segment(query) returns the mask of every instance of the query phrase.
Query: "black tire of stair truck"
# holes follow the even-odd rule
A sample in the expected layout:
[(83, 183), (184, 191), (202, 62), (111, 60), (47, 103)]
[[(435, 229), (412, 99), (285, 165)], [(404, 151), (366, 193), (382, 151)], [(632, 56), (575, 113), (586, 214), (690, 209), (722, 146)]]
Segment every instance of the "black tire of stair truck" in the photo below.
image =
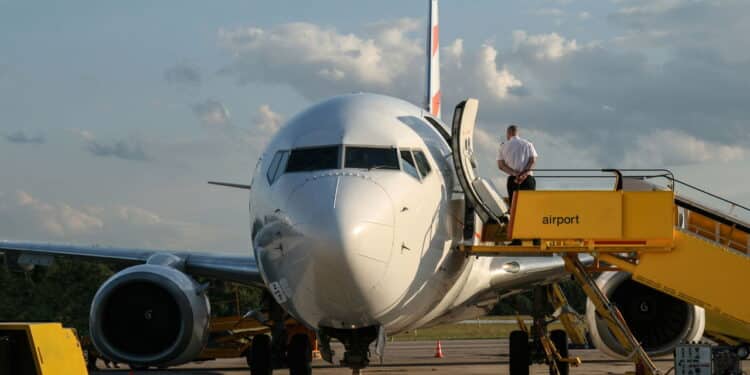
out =
[(306, 334), (295, 334), (291, 340), (287, 352), (288, 353), (287, 358), (290, 375), (312, 375), (312, 370), (311, 364), (312, 358), (312, 351), (309, 336)]
[[(553, 330), (550, 334), (550, 338), (557, 350), (561, 357), (566, 358), (568, 357), (569, 353), (568, 339), (567, 332), (563, 330)], [(559, 371), (559, 375), (569, 375), (570, 366), (569, 362), (557, 361), (556, 360), (556, 364)], [(550, 374), (555, 375), (551, 368), (550, 369)]]
[(530, 357), (530, 348), (528, 334), (523, 331), (517, 330), (511, 332), (509, 340), (509, 365), (510, 375), (529, 375)]
[(273, 370), (271, 355), (271, 340), (269, 336), (264, 334), (260, 334), (253, 337), (251, 349), (250, 371), (251, 375), (271, 375)]

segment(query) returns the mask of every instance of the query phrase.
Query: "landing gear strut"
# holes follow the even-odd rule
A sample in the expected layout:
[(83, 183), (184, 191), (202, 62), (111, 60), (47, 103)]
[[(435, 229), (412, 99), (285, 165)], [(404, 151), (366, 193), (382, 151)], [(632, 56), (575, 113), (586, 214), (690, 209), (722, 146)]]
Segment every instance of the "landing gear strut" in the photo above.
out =
[(345, 348), (345, 352), (340, 364), (351, 368), (353, 374), (360, 374), (362, 369), (368, 366), (370, 360), (369, 345), (378, 338), (379, 331), (377, 326), (373, 326), (364, 328), (348, 329), (321, 328), (319, 333), (321, 340), (321, 352), (325, 359), (326, 355), (322, 353), (328, 346), (327, 340), (331, 337), (335, 338), (343, 344)]

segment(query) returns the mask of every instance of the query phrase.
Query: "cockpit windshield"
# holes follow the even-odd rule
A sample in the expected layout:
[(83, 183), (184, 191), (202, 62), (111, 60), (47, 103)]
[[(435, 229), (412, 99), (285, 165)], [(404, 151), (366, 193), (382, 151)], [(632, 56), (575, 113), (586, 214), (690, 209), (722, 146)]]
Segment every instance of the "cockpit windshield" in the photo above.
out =
[(394, 148), (359, 147), (347, 146), (345, 149), (345, 168), (376, 169), (384, 169), (399, 170), (399, 165), (397, 150)]
[(298, 172), (337, 169), (339, 168), (339, 146), (325, 146), (323, 147), (316, 147), (297, 149), (292, 149), (286, 167), (286, 172)]

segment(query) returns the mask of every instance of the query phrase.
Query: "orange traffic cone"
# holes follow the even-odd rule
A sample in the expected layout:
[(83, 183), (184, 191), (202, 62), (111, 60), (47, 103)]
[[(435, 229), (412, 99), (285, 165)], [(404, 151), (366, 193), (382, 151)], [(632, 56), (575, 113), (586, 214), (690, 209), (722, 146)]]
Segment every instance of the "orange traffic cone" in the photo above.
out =
[(435, 358), (443, 358), (444, 356), (443, 352), (442, 351), (441, 341), (439, 339), (437, 342), (436, 349)]

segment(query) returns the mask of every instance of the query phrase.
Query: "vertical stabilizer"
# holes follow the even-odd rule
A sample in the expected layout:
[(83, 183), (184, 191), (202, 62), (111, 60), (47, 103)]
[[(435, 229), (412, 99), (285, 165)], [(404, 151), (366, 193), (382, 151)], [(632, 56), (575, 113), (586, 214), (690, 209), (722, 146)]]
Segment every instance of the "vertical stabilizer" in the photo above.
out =
[(438, 2), (438, 0), (428, 0), (430, 7), (428, 27), (426, 51), (427, 59), (427, 70), (425, 108), (436, 118), (440, 118), (441, 114), (441, 100), (440, 77), (439, 42)]

